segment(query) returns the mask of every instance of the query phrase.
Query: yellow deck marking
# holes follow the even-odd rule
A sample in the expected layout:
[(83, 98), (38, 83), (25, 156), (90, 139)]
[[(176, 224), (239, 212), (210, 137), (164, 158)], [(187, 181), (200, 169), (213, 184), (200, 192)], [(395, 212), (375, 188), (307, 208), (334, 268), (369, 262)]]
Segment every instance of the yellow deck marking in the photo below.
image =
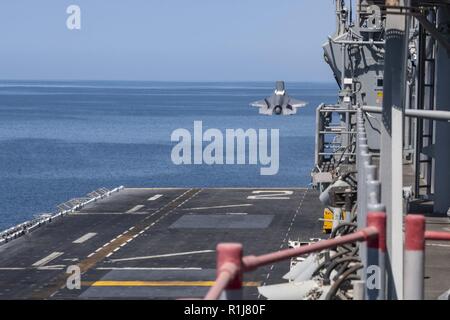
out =
[[(82, 282), (82, 286), (103, 287), (210, 287), (214, 285), (215, 281), (96, 281), (94, 282)], [(261, 282), (243, 282), (243, 287), (255, 287), (260, 286)]]

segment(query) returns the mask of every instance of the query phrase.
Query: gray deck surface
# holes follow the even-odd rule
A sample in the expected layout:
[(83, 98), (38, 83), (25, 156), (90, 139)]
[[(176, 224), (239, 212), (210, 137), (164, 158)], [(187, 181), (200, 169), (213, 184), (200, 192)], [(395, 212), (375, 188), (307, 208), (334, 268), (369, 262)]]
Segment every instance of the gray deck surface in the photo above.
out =
[[(221, 242), (241, 242), (244, 246), (245, 254), (262, 254), (286, 248), (288, 240), (307, 240), (311, 238), (322, 237), (320, 217), (322, 210), (317, 191), (299, 188), (273, 189), (136, 189), (128, 188), (107, 198), (87, 206), (83, 210), (56, 220), (23, 237), (10, 242), (0, 247), (0, 299), (168, 299), (202, 297), (207, 291), (215, 277), (215, 246)], [(427, 242), (425, 287), (427, 299), (435, 299), (450, 287), (450, 247), (447, 242)], [(289, 269), (289, 260), (245, 274), (244, 299), (258, 299), (257, 285), (283, 283), (281, 278)], [(65, 288), (67, 275), (66, 270), (71, 265), (78, 265), (81, 269), (81, 290)], [(427, 229), (450, 231), (449, 219), (429, 217)]]
[[(296, 188), (278, 189), (136, 189), (128, 188), (110, 197), (84, 207), (82, 211), (59, 219), (23, 237), (0, 247), (0, 299), (124, 299), (165, 299), (203, 296), (215, 278), (215, 246), (221, 242), (243, 242), (245, 254), (262, 254), (286, 248), (288, 240), (305, 240), (322, 236), (320, 218), (321, 207), (316, 191)], [(245, 275), (244, 298), (258, 299), (257, 285), (285, 282), (281, 278), (289, 269), (289, 261), (258, 269)], [(66, 282), (68, 265), (80, 265), (82, 286), (80, 290), (64, 288)]]

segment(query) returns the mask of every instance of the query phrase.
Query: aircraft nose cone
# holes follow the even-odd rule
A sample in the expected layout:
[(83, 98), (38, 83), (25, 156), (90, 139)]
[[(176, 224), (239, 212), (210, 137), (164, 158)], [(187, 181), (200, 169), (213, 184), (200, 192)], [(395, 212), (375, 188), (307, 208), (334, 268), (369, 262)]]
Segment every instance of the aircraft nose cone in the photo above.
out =
[(276, 106), (274, 109), (274, 113), (278, 115), (282, 114), (282, 110), (281, 106)]

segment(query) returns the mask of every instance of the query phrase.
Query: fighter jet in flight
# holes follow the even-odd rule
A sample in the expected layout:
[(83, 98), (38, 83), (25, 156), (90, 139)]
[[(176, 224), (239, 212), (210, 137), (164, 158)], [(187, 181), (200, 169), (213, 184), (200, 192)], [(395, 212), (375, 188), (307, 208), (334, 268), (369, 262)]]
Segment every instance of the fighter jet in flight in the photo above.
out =
[(306, 106), (307, 104), (306, 102), (294, 99), (287, 95), (284, 81), (276, 81), (276, 88), (274, 94), (271, 96), (259, 101), (252, 102), (250, 105), (251, 106), (260, 108), (259, 112), (260, 114), (271, 115), (275, 114), (278, 115), (292, 115), (296, 113), (298, 108)]

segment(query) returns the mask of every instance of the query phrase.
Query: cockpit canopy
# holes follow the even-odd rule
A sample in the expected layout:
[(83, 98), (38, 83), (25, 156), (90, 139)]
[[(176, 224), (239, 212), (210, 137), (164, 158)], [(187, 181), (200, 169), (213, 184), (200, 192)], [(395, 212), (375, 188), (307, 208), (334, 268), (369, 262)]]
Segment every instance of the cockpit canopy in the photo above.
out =
[(277, 81), (276, 84), (275, 95), (280, 96), (286, 95), (285, 94), (285, 85), (284, 81)]

